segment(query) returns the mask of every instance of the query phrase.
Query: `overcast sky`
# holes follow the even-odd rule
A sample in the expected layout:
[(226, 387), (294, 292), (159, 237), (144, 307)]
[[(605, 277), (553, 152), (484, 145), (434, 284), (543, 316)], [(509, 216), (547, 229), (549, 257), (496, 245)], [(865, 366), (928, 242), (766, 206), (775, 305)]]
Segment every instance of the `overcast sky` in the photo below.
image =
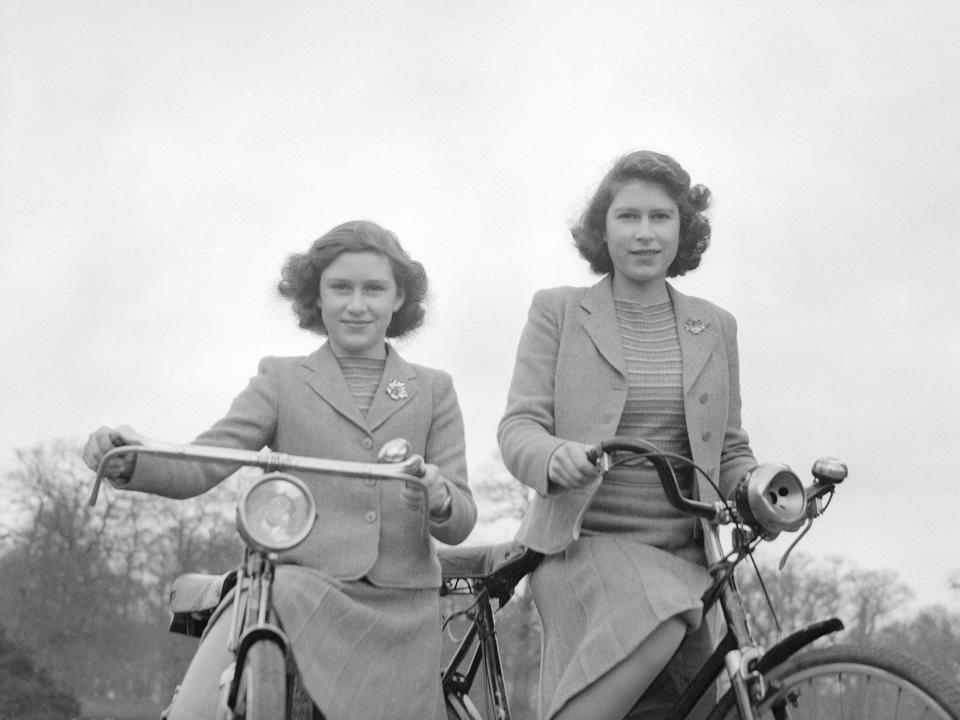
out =
[(760, 459), (789, 463), (805, 478), (815, 457), (831, 454), (849, 462), (850, 480), (800, 548), (812, 554), (842, 553), (864, 567), (896, 570), (924, 602), (958, 602), (945, 580), (960, 564), (957, 532), (960, 430), (960, 249), (960, 6), (953, 0), (912, 2), (676, 2), (470, 1), (262, 2), (0, 0), (0, 454), (52, 438), (82, 438), (100, 424), (128, 423), (149, 436), (186, 441), (221, 416), (265, 355), (307, 354), (320, 340), (299, 330), (273, 290), (283, 259), (341, 221), (366, 217), (394, 230), (431, 276), (429, 323), (398, 349), (409, 359), (451, 371), (467, 422), (469, 464), (476, 469), (494, 453), (517, 341), (535, 289), (595, 281), (571, 246), (567, 227), (615, 156), (644, 146), (671, 154), (715, 193), (713, 242), (700, 269), (675, 282), (679, 290), (725, 305), (739, 319), (744, 422)]

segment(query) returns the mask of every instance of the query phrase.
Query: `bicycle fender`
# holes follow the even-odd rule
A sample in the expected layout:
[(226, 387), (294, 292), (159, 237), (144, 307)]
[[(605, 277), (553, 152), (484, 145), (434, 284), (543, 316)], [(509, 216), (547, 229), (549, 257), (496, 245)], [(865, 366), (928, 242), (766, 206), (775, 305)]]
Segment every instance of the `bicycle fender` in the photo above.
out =
[(277, 644), (285, 653), (288, 646), (287, 638), (281, 629), (274, 625), (267, 624), (254, 626), (244, 633), (239, 642), (236, 654), (235, 669), (228, 696), (228, 707), (234, 708), (239, 687), (240, 675), (243, 671), (246, 655), (250, 647), (255, 643), (261, 640), (268, 640)]
[(757, 662), (756, 668), (759, 672), (764, 673), (781, 664), (800, 650), (821, 637), (845, 629), (842, 621), (835, 617), (827, 620), (811, 624), (800, 630), (793, 633), (775, 645), (767, 652), (762, 655)]

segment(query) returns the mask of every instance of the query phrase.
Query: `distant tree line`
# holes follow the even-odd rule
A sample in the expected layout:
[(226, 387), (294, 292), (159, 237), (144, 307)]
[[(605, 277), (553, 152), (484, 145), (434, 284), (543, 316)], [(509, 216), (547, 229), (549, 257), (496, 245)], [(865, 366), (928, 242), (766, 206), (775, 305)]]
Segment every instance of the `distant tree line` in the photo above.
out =
[[(960, 611), (940, 605), (928, 606), (908, 615), (902, 610), (913, 598), (913, 593), (891, 570), (864, 570), (843, 557), (814, 558), (798, 553), (779, 571), (773, 562), (759, 563), (759, 576), (746, 564), (739, 568), (740, 586), (756, 640), (761, 646), (769, 648), (781, 637), (814, 622), (836, 616), (845, 624), (844, 631), (823, 641), (850, 644), (874, 644), (891, 647), (914, 656), (946, 677), (960, 683)], [(778, 633), (773, 619), (775, 614), (782, 628)]]
[(225, 572), (239, 564), (241, 546), (230, 516), (232, 487), (224, 487), (202, 502), (173, 501), (143, 494), (103, 490), (95, 508), (87, 504), (94, 477), (80, 460), (79, 448), (65, 442), (52, 442), (16, 453), (16, 465), (4, 478), (2, 492), (14, 523), (4, 531), (0, 548), (0, 619), (9, 641), (28, 651), (32, 660), (60, 687), (95, 706), (114, 703), (126, 704), (153, 717), (167, 704), (194, 651), (196, 640), (167, 633), (170, 617), (167, 600), (171, 580), (183, 572)]
[[(77, 718), (77, 699), (94, 717), (98, 707), (118, 718), (155, 717), (170, 699), (196, 647), (196, 640), (167, 633), (170, 616), (167, 600), (171, 580), (183, 572), (225, 572), (236, 566), (242, 549), (232, 519), (238, 484), (227, 482), (199, 501), (174, 501), (142, 494), (105, 490), (95, 508), (86, 504), (94, 478), (80, 460), (79, 448), (61, 441), (17, 451), (15, 466), (3, 477), (2, 494), (7, 500), (8, 527), (0, 532), (0, 718)], [(901, 610), (912, 594), (891, 571), (865, 570), (842, 558), (813, 559), (796, 553), (782, 572), (761, 563), (764, 587), (783, 629), (777, 630), (760, 584), (752, 570), (742, 566), (738, 578), (759, 644), (769, 647), (782, 635), (809, 623), (838, 615), (847, 629), (831, 641), (880, 643), (910, 652), (946, 676), (960, 681), (960, 614), (955, 607), (932, 606), (906, 617)], [(521, 590), (497, 615), (498, 633), (513, 715), (520, 720), (535, 718), (540, 635), (537, 615), (529, 593)], [(485, 523), (521, 517), (526, 505), (526, 490), (510, 477), (496, 456), (480, 466), (470, 479)], [(29, 715), (12, 707), (40, 687), (46, 688), (39, 714)], [(444, 598), (443, 607), (449, 613), (462, 608), (462, 599)], [(960, 596), (960, 570), (952, 578)]]

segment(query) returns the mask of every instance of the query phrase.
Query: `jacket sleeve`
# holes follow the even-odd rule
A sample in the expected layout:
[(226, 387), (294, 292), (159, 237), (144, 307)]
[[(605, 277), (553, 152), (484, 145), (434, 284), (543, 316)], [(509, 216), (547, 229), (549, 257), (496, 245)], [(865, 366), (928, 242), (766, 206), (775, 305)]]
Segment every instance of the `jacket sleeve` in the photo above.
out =
[(551, 454), (566, 441), (555, 437), (555, 381), (560, 342), (560, 323), (546, 290), (540, 290), (535, 294), (519, 344), (505, 413), (498, 426), (498, 440), (504, 463), (513, 476), (542, 495), (546, 495), (548, 490), (548, 467)]
[(441, 476), (446, 480), (452, 499), (450, 516), (441, 522), (430, 518), (430, 533), (441, 542), (452, 545), (462, 542), (473, 529), (477, 518), (477, 508), (468, 485), (465, 452), (465, 435), (463, 419), (451, 377), (446, 373), (437, 371), (433, 391), (433, 417), (427, 437), (424, 458), (428, 462), (438, 465)]
[[(269, 357), (260, 362), (258, 373), (234, 400), (225, 416), (192, 442), (196, 444), (257, 451), (272, 444), (276, 429), (278, 413), (279, 373)], [(137, 460), (131, 480), (123, 488), (179, 499), (197, 496), (212, 488), (238, 469), (240, 465), (229, 463), (205, 463), (178, 461), (141, 455)]]
[(739, 376), (739, 359), (737, 343), (737, 326), (735, 318), (728, 312), (718, 309), (723, 333), (729, 377), (729, 399), (727, 421), (721, 453), (720, 466), (720, 488), (722, 497), (727, 497), (737, 484), (757, 463), (750, 445), (748, 435), (742, 426), (741, 411), (741, 398)]

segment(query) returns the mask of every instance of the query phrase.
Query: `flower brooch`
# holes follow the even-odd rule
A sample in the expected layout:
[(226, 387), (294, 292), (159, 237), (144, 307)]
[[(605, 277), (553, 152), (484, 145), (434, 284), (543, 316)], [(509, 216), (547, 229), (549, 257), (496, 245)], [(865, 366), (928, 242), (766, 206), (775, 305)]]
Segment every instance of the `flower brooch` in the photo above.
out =
[(393, 400), (398, 401), (407, 398), (409, 394), (405, 383), (400, 380), (392, 380), (386, 385), (385, 392)]
[(688, 332), (694, 335), (698, 335), (703, 332), (707, 325), (701, 319), (687, 319), (684, 325), (684, 329)]

